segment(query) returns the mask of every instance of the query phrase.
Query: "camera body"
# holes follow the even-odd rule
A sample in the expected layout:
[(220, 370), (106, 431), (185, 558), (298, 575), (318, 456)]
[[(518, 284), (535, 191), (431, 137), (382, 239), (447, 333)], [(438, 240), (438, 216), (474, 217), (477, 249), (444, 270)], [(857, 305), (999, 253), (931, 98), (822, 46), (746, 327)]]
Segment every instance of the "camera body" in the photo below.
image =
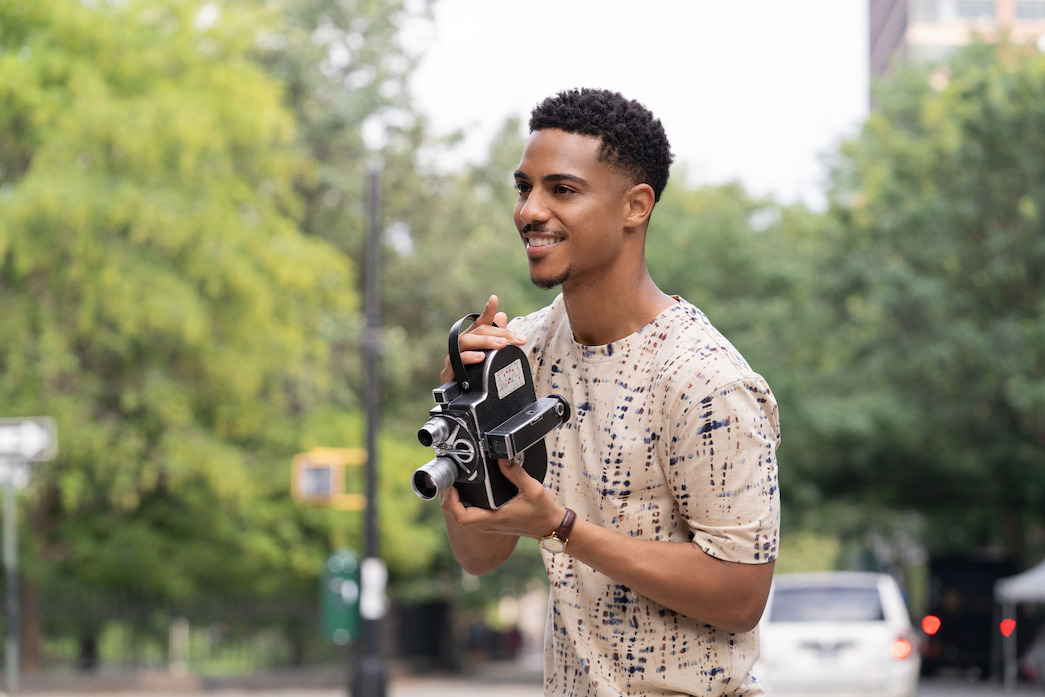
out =
[(552, 429), (570, 419), (570, 405), (558, 394), (537, 400), (527, 357), (521, 349), (512, 345), (487, 352), (483, 362), (466, 366), (461, 362), (458, 338), (462, 324), (479, 316), (475, 314), (460, 319), (451, 330), (448, 349), (455, 378), (432, 391), (436, 406), (429, 413), (429, 419), (418, 431), (419, 443), (434, 448), (436, 457), (415, 471), (412, 478), (412, 488), (425, 501), (434, 498), (451, 486), (456, 486), (464, 505), (493, 509), (500, 507), (517, 493), (517, 489), (500, 471), (497, 459), (516, 460), (532, 478), (543, 480), (547, 466), (547, 451), (543, 439)]

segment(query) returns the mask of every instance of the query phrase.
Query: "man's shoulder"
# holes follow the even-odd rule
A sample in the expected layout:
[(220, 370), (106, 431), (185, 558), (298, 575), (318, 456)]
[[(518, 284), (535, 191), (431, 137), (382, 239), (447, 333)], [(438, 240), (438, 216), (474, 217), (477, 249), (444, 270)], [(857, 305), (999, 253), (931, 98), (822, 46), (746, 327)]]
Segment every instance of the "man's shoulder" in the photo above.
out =
[(670, 316), (665, 318), (671, 340), (670, 345), (675, 351), (686, 353), (716, 353), (722, 351), (734, 354), (743, 362), (743, 359), (730, 342), (700, 309), (688, 302), (682, 299), (672, 307)]
[[(748, 380), (763, 381), (762, 377), (755, 371), (735, 346), (720, 332), (699, 308), (683, 300), (673, 307), (674, 314), (670, 322), (673, 334), (670, 342), (671, 360), (674, 371), (678, 371), (679, 377), (697, 373), (710, 383), (721, 384)], [(679, 370), (682, 366), (687, 366), (686, 370)]]

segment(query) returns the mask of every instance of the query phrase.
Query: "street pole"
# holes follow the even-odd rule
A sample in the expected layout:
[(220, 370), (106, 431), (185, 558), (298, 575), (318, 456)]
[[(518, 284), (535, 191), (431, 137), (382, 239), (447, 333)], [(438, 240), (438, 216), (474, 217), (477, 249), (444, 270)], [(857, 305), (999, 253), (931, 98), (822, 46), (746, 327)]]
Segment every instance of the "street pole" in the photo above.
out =
[(3, 486), (3, 561), (5, 573), (6, 593), (5, 601), (7, 626), (5, 659), (7, 694), (11, 697), (16, 697), (18, 693), (19, 673), (19, 655), (20, 615), (17, 564), (17, 519), (16, 515), (14, 474), (16, 466), (14, 462), (0, 461), (0, 466), (7, 471)]
[(20, 606), (18, 568), (16, 492), (27, 487), (30, 478), (29, 463), (53, 459), (57, 452), (57, 427), (52, 417), (36, 417), (0, 418), (0, 476), (2, 480), (2, 553), (6, 586), (5, 606), (7, 627), (5, 660), (7, 691), (8, 697), (16, 697), (18, 693), (20, 652)]
[[(365, 565), (384, 567), (378, 558), (377, 541), (377, 441), (379, 406), (380, 292), (379, 286), (381, 231), (379, 216), (380, 166), (373, 163), (369, 168), (368, 225), (365, 258), (365, 285), (364, 298), (366, 321), (364, 340), (366, 435), (365, 490), (367, 503), (364, 510), (365, 542)], [(360, 654), (350, 689), (352, 697), (385, 697), (387, 680), (380, 653), (379, 621), (383, 611), (372, 611), (361, 605), (361, 631)], [(364, 595), (375, 590), (363, 588)], [(384, 595), (384, 588), (380, 588), (380, 596)], [(368, 584), (365, 575), (362, 583)]]

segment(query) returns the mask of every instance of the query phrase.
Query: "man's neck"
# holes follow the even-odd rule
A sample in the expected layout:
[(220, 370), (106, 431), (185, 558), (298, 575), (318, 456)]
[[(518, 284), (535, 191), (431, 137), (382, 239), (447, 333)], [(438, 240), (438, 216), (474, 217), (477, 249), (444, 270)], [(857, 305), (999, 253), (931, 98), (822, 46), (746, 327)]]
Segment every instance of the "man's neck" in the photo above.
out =
[(646, 326), (658, 315), (676, 302), (674, 298), (662, 292), (645, 271), (637, 283), (607, 286), (563, 287), (563, 298), (575, 340), (584, 345), (593, 346), (605, 345), (624, 338)]

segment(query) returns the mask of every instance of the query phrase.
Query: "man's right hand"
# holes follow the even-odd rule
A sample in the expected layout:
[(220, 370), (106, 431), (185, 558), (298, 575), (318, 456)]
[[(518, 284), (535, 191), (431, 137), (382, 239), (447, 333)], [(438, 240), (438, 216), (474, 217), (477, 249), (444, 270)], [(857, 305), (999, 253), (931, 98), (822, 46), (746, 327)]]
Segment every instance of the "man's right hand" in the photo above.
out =
[[(526, 338), (507, 329), (507, 315), (503, 312), (498, 312), (498, 299), (496, 295), (491, 295), (482, 312), (469, 329), (461, 333), (458, 338), (462, 363), (466, 365), (480, 363), (485, 359), (485, 351), (503, 348), (509, 344), (520, 345), (526, 343)], [(454, 374), (447, 354), (441, 374), (442, 384), (454, 380)]]

